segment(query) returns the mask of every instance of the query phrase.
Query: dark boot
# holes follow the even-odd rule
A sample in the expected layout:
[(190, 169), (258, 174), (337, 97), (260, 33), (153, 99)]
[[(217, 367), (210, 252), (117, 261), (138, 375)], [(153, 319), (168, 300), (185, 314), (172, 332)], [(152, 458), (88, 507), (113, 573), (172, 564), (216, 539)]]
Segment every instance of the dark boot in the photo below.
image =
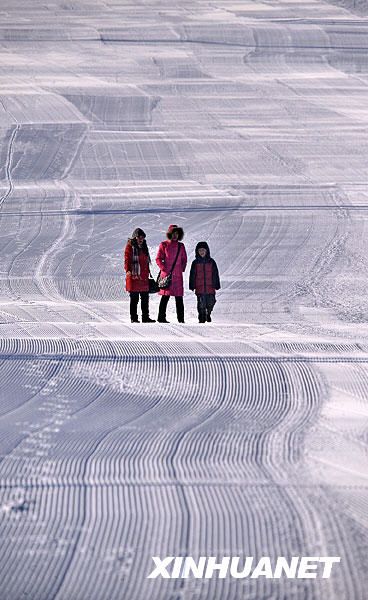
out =
[(177, 319), (179, 323), (184, 323), (184, 306), (183, 297), (181, 296), (176, 296), (175, 299), (176, 303), (176, 307)]
[(142, 320), (143, 323), (153, 323), (156, 321), (154, 320), (149, 318), (149, 293), (147, 292), (141, 292), (140, 294), (141, 300)]
[(139, 292), (130, 292), (130, 318), (132, 323), (139, 323), (137, 310), (139, 299)]
[(215, 294), (208, 294), (205, 296), (206, 314), (206, 321), (208, 322), (212, 322), (211, 315), (213, 309), (216, 302), (216, 299)]
[(157, 321), (160, 323), (169, 323), (166, 319), (166, 312), (167, 306), (170, 296), (168, 296), (162, 295), (160, 301), (158, 317)]

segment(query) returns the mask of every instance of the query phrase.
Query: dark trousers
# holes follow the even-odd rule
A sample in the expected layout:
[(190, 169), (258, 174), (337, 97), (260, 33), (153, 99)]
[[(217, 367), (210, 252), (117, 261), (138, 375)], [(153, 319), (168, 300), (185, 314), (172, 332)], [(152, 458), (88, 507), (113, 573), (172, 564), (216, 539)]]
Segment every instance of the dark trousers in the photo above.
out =
[(210, 316), (216, 302), (215, 294), (199, 294), (197, 297), (197, 303), (198, 317), (200, 322), (205, 322)]
[(149, 317), (149, 292), (130, 292), (130, 316), (132, 320), (137, 320), (138, 317), (137, 308), (138, 310), (139, 296), (141, 300), (141, 304), (142, 318), (145, 319)]
[[(179, 323), (184, 323), (184, 304), (182, 296), (175, 296), (176, 307), (177, 319)], [(162, 295), (161, 298), (159, 308), (158, 320), (162, 320), (166, 319), (166, 311), (167, 307), (170, 297), (169, 295)]]

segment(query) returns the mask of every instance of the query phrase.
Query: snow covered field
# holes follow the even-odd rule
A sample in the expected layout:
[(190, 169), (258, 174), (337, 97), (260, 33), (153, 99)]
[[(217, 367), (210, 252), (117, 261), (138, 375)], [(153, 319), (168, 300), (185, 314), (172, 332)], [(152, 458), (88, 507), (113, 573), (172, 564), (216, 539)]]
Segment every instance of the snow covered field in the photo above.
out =
[[(0, 0), (0, 383), (0, 600), (363, 600), (366, 596), (368, 524), (368, 306), (368, 6), (366, 0), (59, 0)], [(136, 226), (143, 226), (153, 256), (170, 222), (183, 226), (190, 261), (197, 241), (207, 239), (223, 280), (211, 324), (199, 326), (186, 272), (186, 325), (178, 325), (170, 302), (167, 325), (130, 325), (121, 258), (126, 240)], [(330, 579), (147, 579), (154, 556), (341, 556)], [(157, 315), (158, 299), (151, 297), (151, 316)]]

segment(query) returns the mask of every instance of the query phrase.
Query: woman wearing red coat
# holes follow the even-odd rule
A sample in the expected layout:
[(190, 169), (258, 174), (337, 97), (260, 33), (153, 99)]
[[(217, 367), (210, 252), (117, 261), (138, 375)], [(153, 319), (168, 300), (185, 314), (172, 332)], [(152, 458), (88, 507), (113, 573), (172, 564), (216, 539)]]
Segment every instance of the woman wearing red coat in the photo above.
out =
[(125, 249), (124, 258), (124, 266), (126, 273), (126, 289), (130, 294), (130, 315), (132, 323), (139, 323), (137, 310), (140, 296), (141, 302), (142, 322), (147, 323), (156, 322), (149, 317), (149, 269), (150, 259), (148, 247), (145, 239), (146, 235), (142, 229), (136, 228), (133, 232), (132, 237), (128, 239)]
[[(181, 241), (184, 236), (184, 230), (176, 225), (170, 225), (167, 232), (167, 239), (160, 244), (156, 258), (156, 262), (161, 271), (161, 277), (165, 277), (172, 271), (172, 276), (171, 283), (169, 288), (160, 290), (161, 299), (159, 307), (158, 322), (163, 323), (169, 323), (166, 319), (166, 312), (167, 306), (170, 296), (175, 296), (177, 318), (179, 323), (184, 323), (184, 308), (183, 297), (184, 293), (183, 276), (187, 263), (187, 256), (185, 246)], [(172, 269), (176, 256), (178, 256), (173, 271)]]

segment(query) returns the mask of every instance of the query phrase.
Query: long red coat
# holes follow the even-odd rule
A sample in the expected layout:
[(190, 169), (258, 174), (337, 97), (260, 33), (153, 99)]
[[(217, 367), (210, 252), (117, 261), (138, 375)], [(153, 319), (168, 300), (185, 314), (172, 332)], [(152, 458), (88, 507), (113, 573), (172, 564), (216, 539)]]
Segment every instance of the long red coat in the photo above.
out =
[(168, 275), (174, 262), (178, 248), (178, 242), (180, 245), (180, 250), (176, 264), (172, 273), (172, 281), (169, 289), (160, 290), (160, 295), (177, 296), (183, 296), (184, 294), (183, 276), (187, 263), (187, 256), (184, 244), (180, 242), (172, 240), (166, 240), (160, 243), (156, 259), (156, 262), (161, 271), (161, 276), (164, 277)]
[[(126, 290), (129, 292), (140, 292), (149, 291), (149, 258), (142, 249), (139, 249), (140, 276), (136, 277), (129, 275), (126, 276)], [(125, 247), (124, 260), (124, 267), (126, 272), (132, 271), (133, 265), (133, 249), (131, 244), (129, 241)]]

